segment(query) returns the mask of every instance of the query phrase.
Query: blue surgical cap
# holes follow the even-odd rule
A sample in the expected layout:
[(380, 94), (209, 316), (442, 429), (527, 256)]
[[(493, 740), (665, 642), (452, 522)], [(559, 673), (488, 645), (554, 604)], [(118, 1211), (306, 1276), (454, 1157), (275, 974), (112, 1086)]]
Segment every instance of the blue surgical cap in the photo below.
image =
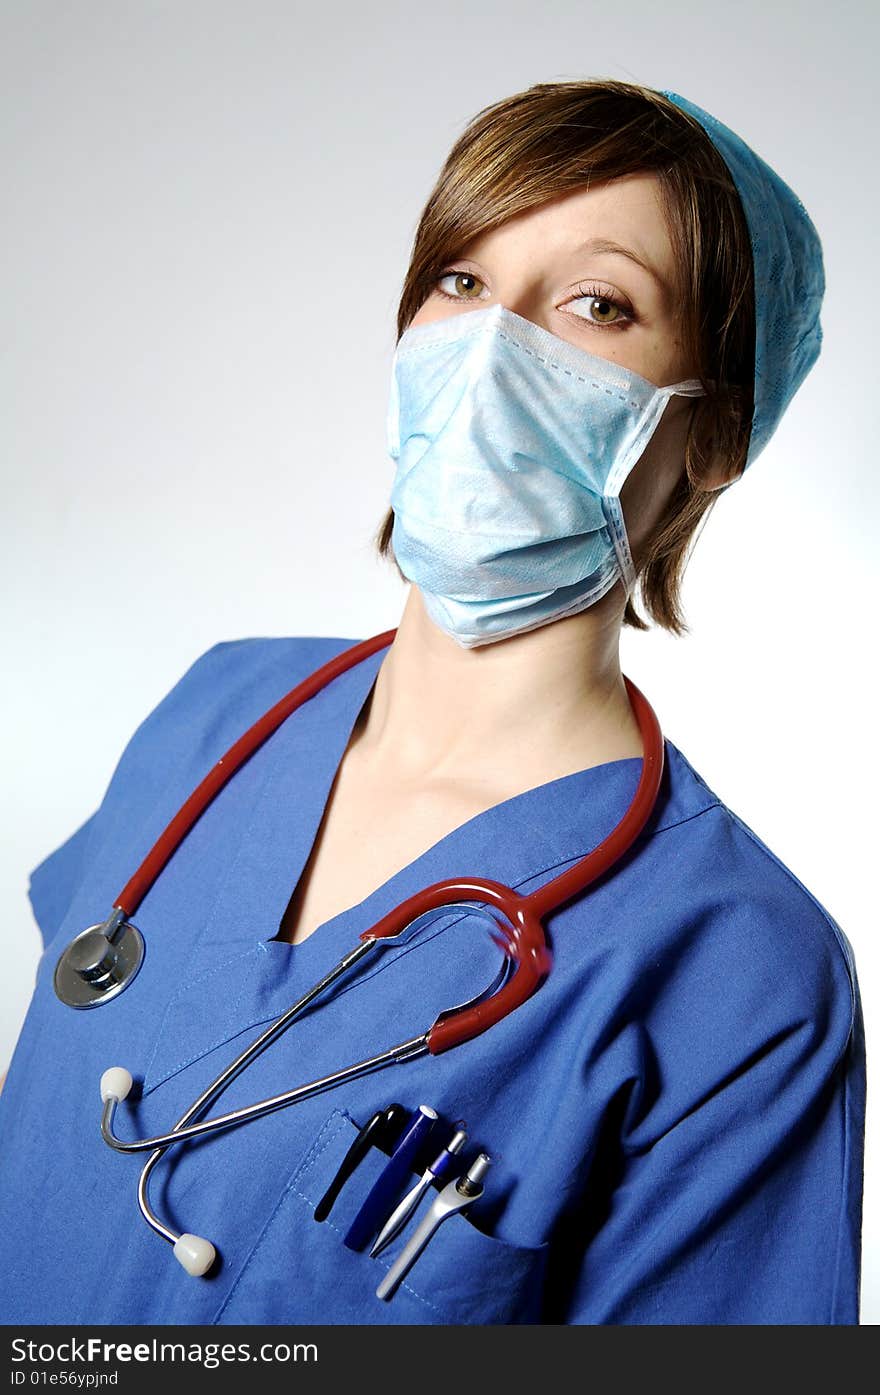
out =
[(771, 438), (787, 406), (819, 355), (822, 337), (820, 311), (825, 285), (821, 240), (804, 207), (792, 190), (738, 135), (710, 114), (680, 95), (664, 90), (661, 94), (696, 119), (705, 130), (724, 159), (740, 197), (750, 235), (754, 269), (756, 333), (754, 375), (755, 404), (746, 466), (750, 465)]

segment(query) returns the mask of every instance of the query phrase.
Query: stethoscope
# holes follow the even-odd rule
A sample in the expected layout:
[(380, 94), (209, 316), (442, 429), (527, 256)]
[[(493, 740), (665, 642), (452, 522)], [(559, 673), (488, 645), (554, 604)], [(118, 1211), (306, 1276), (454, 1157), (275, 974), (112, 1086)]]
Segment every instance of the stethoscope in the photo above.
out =
[[(409, 897), (359, 936), (359, 943), (232, 1062), (191, 1105), (168, 1133), (127, 1143), (113, 1132), (115, 1110), (132, 1088), (132, 1075), (122, 1067), (109, 1068), (101, 1078), (102, 1115), (101, 1130), (105, 1143), (122, 1153), (150, 1151), (138, 1185), (138, 1204), (146, 1222), (173, 1246), (174, 1254), (189, 1274), (204, 1275), (217, 1253), (209, 1241), (189, 1233), (178, 1234), (163, 1223), (151, 1208), (148, 1193), (149, 1176), (168, 1146), (246, 1122), (383, 1067), (429, 1054), (436, 1055), (479, 1035), (526, 1001), (543, 983), (553, 963), (542, 920), (583, 891), (622, 857), (641, 831), (655, 806), (664, 767), (664, 740), (654, 711), (639, 689), (624, 674), (624, 681), (645, 747), (640, 778), (632, 802), (618, 824), (597, 847), (569, 869), (526, 896), (497, 881), (472, 877), (442, 880)], [(316, 998), (362, 960), (391, 940), (398, 942), (430, 914), (450, 906), (486, 916), (492, 925), (491, 937), (505, 954), (495, 981), (475, 997), (440, 1014), (428, 1030), (377, 1055), (273, 1097), (208, 1120), (193, 1122), (237, 1075), (293, 1022)], [(288, 716), (344, 672), (394, 640), (395, 628), (358, 643), (329, 661), (278, 701), (221, 757), (176, 814), (117, 899), (107, 920), (84, 930), (64, 949), (53, 976), (57, 997), (77, 1009), (97, 1007), (122, 993), (135, 978), (144, 960), (144, 940), (130, 918), (200, 815), (235, 773)]]

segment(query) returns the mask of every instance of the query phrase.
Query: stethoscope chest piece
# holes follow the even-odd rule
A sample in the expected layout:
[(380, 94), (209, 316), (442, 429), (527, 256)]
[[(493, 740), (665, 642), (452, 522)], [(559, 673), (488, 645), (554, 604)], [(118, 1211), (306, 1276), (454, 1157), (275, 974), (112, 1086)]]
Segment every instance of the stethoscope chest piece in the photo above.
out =
[(102, 1005), (124, 990), (138, 973), (144, 958), (145, 949), (143, 936), (134, 925), (124, 920), (122, 913), (117, 910), (106, 923), (91, 926), (76, 936), (67, 946), (57, 962), (54, 974), (54, 986), (57, 997), (69, 1007), (84, 1009)]

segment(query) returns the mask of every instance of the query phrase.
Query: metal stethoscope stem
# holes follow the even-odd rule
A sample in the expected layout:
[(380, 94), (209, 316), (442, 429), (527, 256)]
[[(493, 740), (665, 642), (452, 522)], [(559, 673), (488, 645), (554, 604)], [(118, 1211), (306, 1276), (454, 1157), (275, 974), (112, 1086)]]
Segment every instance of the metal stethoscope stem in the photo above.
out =
[(130, 1088), (131, 1077), (119, 1068), (111, 1068), (102, 1078), (103, 1106), (101, 1132), (105, 1142), (119, 1152), (152, 1151), (142, 1171), (137, 1188), (138, 1205), (144, 1219), (155, 1232), (173, 1245), (176, 1255), (188, 1272), (198, 1275), (207, 1271), (215, 1257), (214, 1246), (208, 1241), (188, 1233), (179, 1234), (162, 1222), (152, 1207), (149, 1196), (149, 1178), (168, 1147), (193, 1137), (231, 1127), (279, 1109), (387, 1064), (427, 1051), (427, 1034), (377, 1056), (258, 1103), (200, 1123), (191, 1122), (264, 1050), (277, 1039), (320, 994), (378, 943), (368, 941), (360, 945), (342, 960), (227, 1066), (190, 1106), (169, 1133), (131, 1142), (119, 1139), (113, 1132), (114, 1116), (127, 1075)]
[[(543, 921), (619, 861), (641, 832), (655, 805), (664, 766), (664, 742), (656, 715), (638, 688), (624, 674), (624, 680), (645, 747), (641, 775), (629, 809), (601, 843), (569, 869), (525, 896), (495, 880), (470, 876), (438, 882), (409, 897), (359, 936), (360, 943), (228, 1065), (166, 1133), (128, 1142), (114, 1134), (115, 1111), (134, 1083), (128, 1070), (115, 1066), (101, 1076), (102, 1136), (107, 1145), (123, 1153), (150, 1152), (138, 1185), (138, 1204), (148, 1226), (174, 1246), (174, 1253), (188, 1273), (205, 1274), (216, 1256), (212, 1243), (189, 1233), (178, 1235), (161, 1221), (150, 1205), (148, 1180), (165, 1151), (173, 1145), (255, 1119), (380, 1068), (428, 1053), (436, 1055), (481, 1034), (536, 993), (553, 963)], [(199, 1119), (213, 1100), (317, 998), (373, 949), (399, 940), (431, 915), (456, 907), (490, 919), (493, 938), (505, 955), (494, 984), (467, 1002), (442, 1012), (426, 1032), (334, 1073), (213, 1119)], [(182, 807), (119, 896), (107, 921), (80, 933), (61, 954), (55, 972), (56, 993), (72, 1008), (91, 1008), (110, 1000), (134, 980), (144, 959), (143, 937), (128, 920), (194, 823), (243, 762), (297, 709), (336, 677), (393, 640), (393, 629), (343, 651), (296, 687), (254, 724), (215, 765)]]
[[(431, 1032), (425, 1032), (372, 1057), (259, 1102), (201, 1122), (194, 1121), (239, 1073), (275, 1040), (328, 988), (373, 950), (390, 942), (384, 939), (363, 941), (339, 962), (226, 1067), (183, 1114), (168, 1133), (126, 1142), (113, 1132), (117, 1105), (127, 1096), (133, 1083), (130, 1073), (122, 1067), (112, 1067), (102, 1075), (101, 1090), (103, 1104), (101, 1131), (104, 1141), (117, 1152), (132, 1153), (152, 1150), (140, 1176), (137, 1192), (138, 1205), (144, 1219), (154, 1232), (171, 1243), (178, 1258), (190, 1274), (203, 1274), (214, 1260), (215, 1250), (211, 1242), (190, 1233), (179, 1234), (162, 1222), (152, 1207), (149, 1196), (149, 1177), (168, 1148), (194, 1137), (235, 1127), (391, 1064), (398, 1064), (429, 1052)], [(493, 994), (510, 974), (513, 961), (506, 955), (495, 979), (484, 992), (452, 1012), (461, 1012)], [(473, 913), (492, 915), (483, 907), (451, 902), (446, 909), (460, 908)], [(414, 920), (395, 938), (399, 941), (418, 926)]]

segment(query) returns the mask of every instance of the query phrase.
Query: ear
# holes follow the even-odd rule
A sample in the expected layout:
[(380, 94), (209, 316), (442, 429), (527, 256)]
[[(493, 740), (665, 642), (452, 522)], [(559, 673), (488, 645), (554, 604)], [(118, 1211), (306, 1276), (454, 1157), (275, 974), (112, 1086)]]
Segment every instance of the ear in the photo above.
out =
[(706, 410), (709, 406), (708, 399), (680, 399), (692, 416), (692, 420), (697, 432), (702, 460), (701, 465), (701, 479), (692, 486), (696, 492), (711, 493), (724, 489), (741, 478), (745, 468), (735, 468), (724, 445), (720, 446), (712, 429), (715, 423), (711, 412)]
[(696, 487), (699, 492), (714, 492), (725, 487), (742, 477), (743, 470), (736, 471), (726, 462), (716, 462), (706, 470), (702, 480)]

